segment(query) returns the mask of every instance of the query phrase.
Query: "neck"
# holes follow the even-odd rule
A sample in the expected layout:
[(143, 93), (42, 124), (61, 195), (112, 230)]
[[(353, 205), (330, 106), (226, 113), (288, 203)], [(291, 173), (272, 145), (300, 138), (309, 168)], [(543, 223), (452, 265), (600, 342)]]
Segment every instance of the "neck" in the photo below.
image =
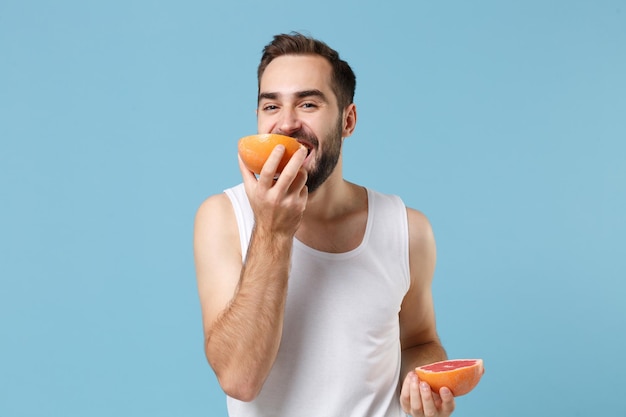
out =
[(306, 245), (321, 251), (333, 253), (342, 253), (356, 248), (362, 240), (366, 227), (368, 208), (367, 194), (364, 188), (343, 179), (340, 174), (333, 173), (317, 190), (309, 195), (306, 208), (300, 225), (296, 233), (296, 238)]
[(343, 179), (341, 175), (336, 175), (334, 173), (314, 192), (309, 194), (306, 208), (304, 212), (303, 223), (314, 223), (322, 221), (333, 221), (355, 211), (367, 206), (367, 197), (364, 188)]
[(342, 172), (341, 159), (340, 159), (332, 173), (323, 184), (318, 187), (315, 191), (309, 194), (306, 208), (304, 214), (304, 221), (307, 217), (321, 219), (332, 218), (336, 215), (338, 211), (342, 211), (341, 207), (345, 206), (347, 199), (349, 202), (349, 196), (352, 184), (344, 180)]

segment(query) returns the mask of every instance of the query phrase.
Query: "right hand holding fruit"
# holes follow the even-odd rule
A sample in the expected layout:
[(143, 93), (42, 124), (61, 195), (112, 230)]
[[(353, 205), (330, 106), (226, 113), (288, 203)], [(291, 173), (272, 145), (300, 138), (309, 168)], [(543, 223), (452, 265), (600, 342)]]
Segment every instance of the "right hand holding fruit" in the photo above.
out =
[(239, 161), (245, 189), (255, 216), (255, 227), (260, 230), (279, 235), (284, 234), (292, 238), (299, 225), (307, 202), (308, 194), (306, 184), (307, 174), (302, 165), (307, 155), (307, 150), (303, 147), (297, 149), (293, 154), (278, 176), (280, 164), (286, 153), (286, 148), (282, 145), (278, 145), (272, 150), (259, 173), (258, 178), (245, 164), (240, 154)]

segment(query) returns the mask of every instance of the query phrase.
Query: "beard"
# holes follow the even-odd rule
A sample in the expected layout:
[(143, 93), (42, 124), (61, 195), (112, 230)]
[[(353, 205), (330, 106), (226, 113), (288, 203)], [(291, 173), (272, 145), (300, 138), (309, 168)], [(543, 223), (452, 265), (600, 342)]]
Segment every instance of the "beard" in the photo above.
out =
[(331, 174), (334, 170), (338, 162), (341, 151), (342, 141), (342, 120), (340, 116), (333, 130), (329, 134), (325, 136), (321, 150), (319, 147), (319, 140), (313, 135), (303, 131), (290, 135), (295, 138), (300, 138), (307, 141), (313, 145), (316, 151), (316, 157), (308, 174), (306, 183), (309, 193), (313, 192), (321, 186)]

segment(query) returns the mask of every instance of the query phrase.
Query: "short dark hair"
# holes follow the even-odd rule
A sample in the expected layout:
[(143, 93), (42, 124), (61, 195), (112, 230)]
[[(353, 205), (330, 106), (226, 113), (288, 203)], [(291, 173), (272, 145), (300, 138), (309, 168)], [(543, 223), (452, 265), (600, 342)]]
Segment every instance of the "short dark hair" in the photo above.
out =
[(338, 105), (341, 110), (353, 102), (356, 85), (356, 78), (353, 71), (347, 62), (341, 59), (338, 52), (330, 47), (325, 43), (319, 40), (301, 34), (293, 31), (292, 33), (275, 35), (272, 41), (264, 47), (262, 57), (257, 72), (259, 91), (260, 87), (261, 78), (266, 68), (272, 60), (283, 55), (318, 55), (326, 59), (331, 65), (332, 69), (331, 82), (331, 86), (337, 98)]

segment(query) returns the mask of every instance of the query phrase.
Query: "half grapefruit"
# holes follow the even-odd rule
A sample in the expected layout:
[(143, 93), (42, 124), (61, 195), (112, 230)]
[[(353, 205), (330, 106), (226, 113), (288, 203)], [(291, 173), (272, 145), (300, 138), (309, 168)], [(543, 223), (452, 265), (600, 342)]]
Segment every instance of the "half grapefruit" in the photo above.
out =
[(417, 367), (415, 371), (420, 379), (428, 383), (433, 391), (438, 392), (443, 387), (449, 388), (454, 396), (460, 396), (469, 393), (479, 382), (484, 372), (483, 359), (456, 359), (437, 362), (430, 364)]
[(238, 151), (244, 164), (248, 169), (256, 174), (260, 174), (262, 168), (273, 149), (278, 145), (284, 145), (285, 151), (277, 169), (277, 173), (281, 172), (295, 152), (303, 146), (295, 139), (288, 136), (276, 134), (257, 134), (243, 137), (238, 141)]

